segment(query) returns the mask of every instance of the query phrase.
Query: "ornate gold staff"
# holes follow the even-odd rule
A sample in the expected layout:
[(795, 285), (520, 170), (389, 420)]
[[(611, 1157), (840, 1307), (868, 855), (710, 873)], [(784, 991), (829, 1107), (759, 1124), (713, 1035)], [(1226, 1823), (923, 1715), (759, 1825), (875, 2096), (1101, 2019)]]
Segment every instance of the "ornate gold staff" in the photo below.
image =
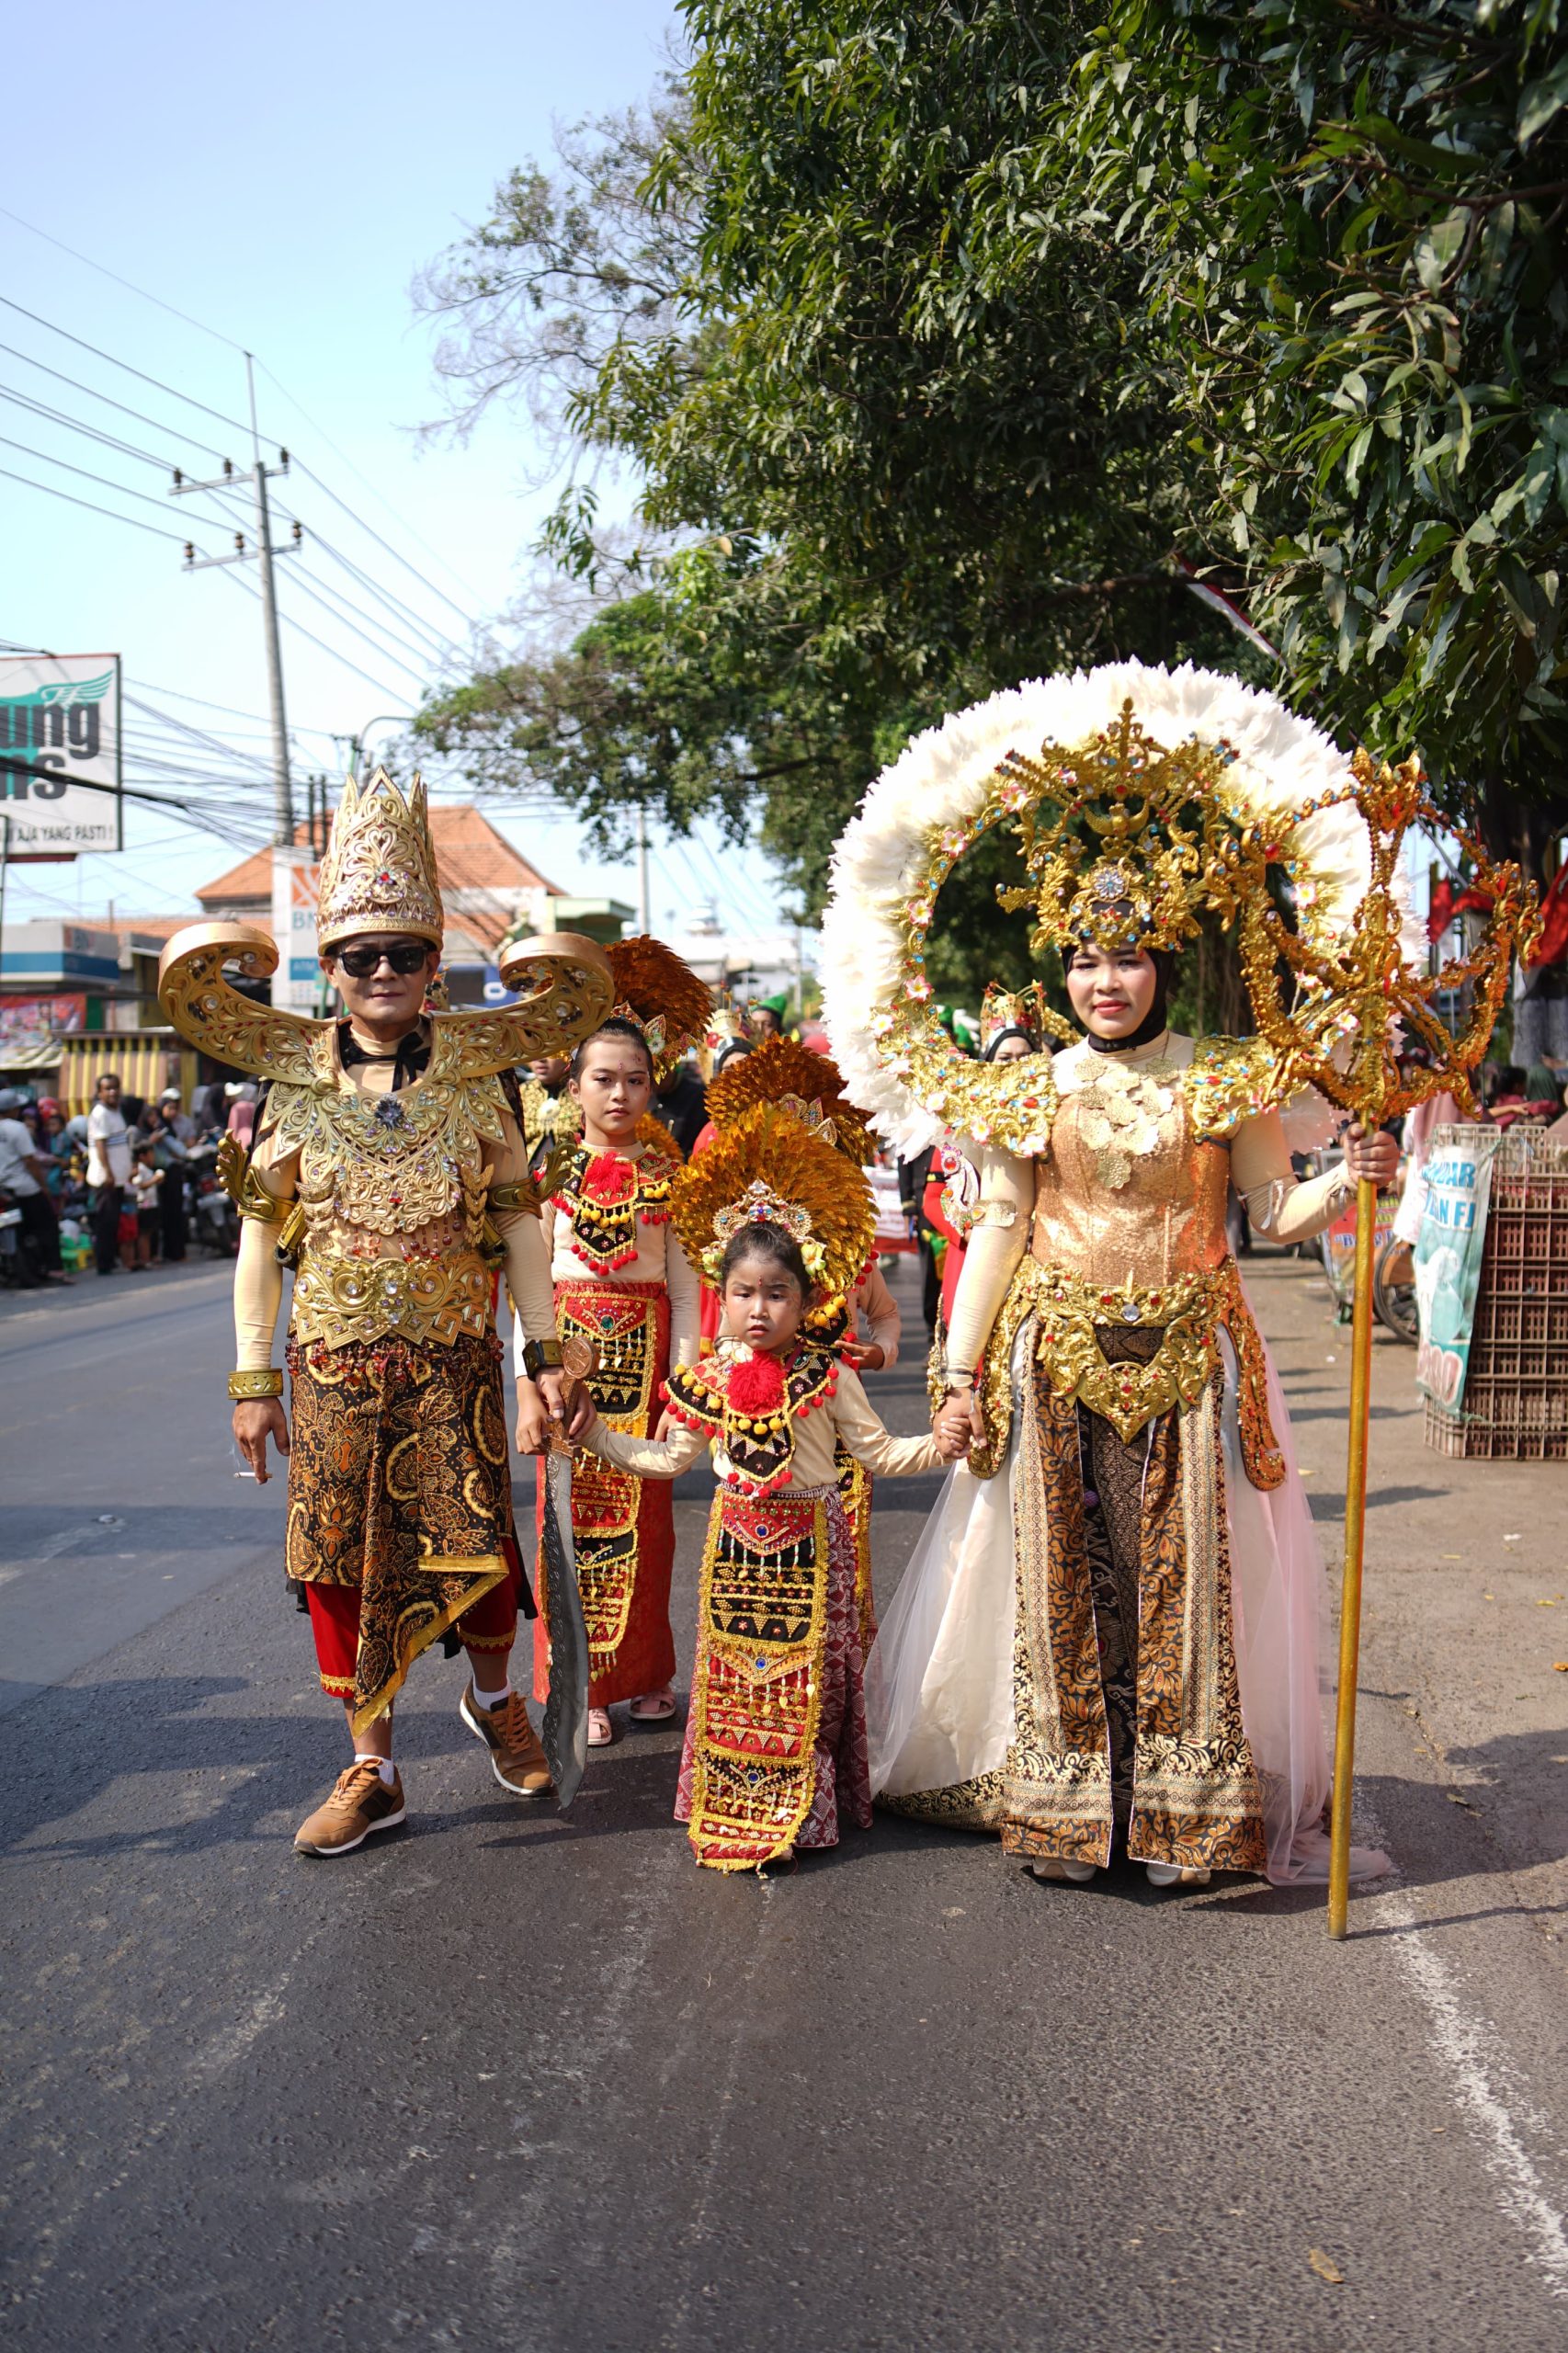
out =
[[(1489, 1042), (1517, 949), (1527, 953), (1540, 929), (1535, 891), (1514, 864), (1495, 865), (1474, 836), (1431, 804), (1418, 758), (1393, 768), (1358, 751), (1352, 761), (1353, 785), (1332, 801), (1352, 800), (1369, 831), (1371, 879), (1347, 937), (1321, 949), (1291, 931), (1261, 891), (1244, 901), (1243, 956), (1249, 993), (1260, 1033), (1278, 1054), (1282, 1092), (1311, 1084), (1371, 1131), (1444, 1089), (1470, 1114), (1477, 1110), (1470, 1079)], [(1367, 1480), (1376, 1185), (1358, 1180), (1345, 1547), (1327, 1930), (1335, 1940), (1346, 1935), (1354, 1752)], [(1404, 834), (1417, 821), (1456, 836), (1472, 861), (1474, 886), (1493, 896), (1493, 914), (1477, 949), (1429, 974), (1415, 971), (1404, 953), (1395, 881)], [(1450, 1033), (1432, 1006), (1437, 995), (1471, 983), (1476, 988), (1471, 1011), (1458, 1034)], [(1426, 1065), (1401, 1060), (1395, 1024), (1431, 1057)], [(1297, 984), (1288, 1010), (1283, 984), (1287, 972)]]

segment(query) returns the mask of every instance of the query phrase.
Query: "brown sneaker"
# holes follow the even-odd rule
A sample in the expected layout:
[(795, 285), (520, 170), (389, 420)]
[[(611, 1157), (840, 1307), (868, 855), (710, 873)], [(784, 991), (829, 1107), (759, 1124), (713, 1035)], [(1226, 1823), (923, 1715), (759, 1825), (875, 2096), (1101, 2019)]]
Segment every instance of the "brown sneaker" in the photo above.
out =
[(509, 1792), (529, 1801), (542, 1798), (551, 1793), (553, 1785), (543, 1750), (528, 1719), (525, 1700), (513, 1691), (502, 1706), (490, 1711), (477, 1701), (471, 1680), (459, 1708), (461, 1720), (489, 1749), (493, 1773), (497, 1782)]
[(301, 1825), (293, 1843), (297, 1853), (332, 1858), (355, 1850), (372, 1833), (403, 1823), (406, 1814), (401, 1779), (395, 1775), (391, 1784), (384, 1783), (374, 1762), (358, 1760), (341, 1774), (330, 1796)]

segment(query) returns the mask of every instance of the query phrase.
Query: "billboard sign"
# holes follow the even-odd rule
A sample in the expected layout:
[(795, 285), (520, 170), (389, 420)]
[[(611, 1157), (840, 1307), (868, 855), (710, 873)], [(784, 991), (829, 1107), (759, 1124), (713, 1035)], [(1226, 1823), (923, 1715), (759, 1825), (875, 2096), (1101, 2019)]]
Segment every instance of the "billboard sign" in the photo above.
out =
[(1449, 1126), (1435, 1138), (1424, 1169), (1425, 1191), (1415, 1258), (1419, 1331), (1416, 1381), (1417, 1388), (1452, 1415), (1461, 1410), (1487, 1222), (1493, 1159), (1499, 1138), (1497, 1130)]
[(317, 955), (316, 925), (320, 861), (307, 847), (278, 844), (272, 850), (272, 928), (280, 959), (271, 982), (271, 1002), (275, 1006), (313, 1016), (320, 1010), (324, 981)]
[(0, 655), (0, 812), (8, 819), (7, 853), (13, 857), (70, 855), (122, 848), (120, 658), (112, 654), (62, 655), (31, 654)]

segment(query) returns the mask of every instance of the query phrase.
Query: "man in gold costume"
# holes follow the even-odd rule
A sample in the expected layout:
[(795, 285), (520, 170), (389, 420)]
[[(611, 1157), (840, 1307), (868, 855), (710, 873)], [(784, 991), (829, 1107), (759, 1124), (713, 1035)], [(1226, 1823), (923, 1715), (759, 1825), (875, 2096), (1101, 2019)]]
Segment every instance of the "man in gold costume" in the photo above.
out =
[[(459, 1711), (502, 1787), (528, 1801), (550, 1792), (550, 1769), (507, 1669), (520, 1601), (532, 1612), (517, 1551), (494, 1290), (503, 1270), (543, 1405), (531, 1444), (544, 1443), (543, 1413), (566, 1419), (551, 1288), (516, 1092), (515, 1066), (583, 1035), (609, 1004), (608, 969), (592, 942), (558, 935), (519, 969), (525, 1002), (500, 1013), (423, 1013), (439, 960), (443, 918), (422, 785), (407, 796), (381, 770), (362, 790), (347, 784), (321, 874), (317, 948), (346, 1017), (317, 1022), (256, 1006), (225, 984), (225, 961), (267, 972), (277, 960), (270, 938), (244, 926), (201, 925), (174, 937), (164, 954), (160, 995), (175, 1026), (210, 1054), (267, 1080), (248, 1158), (233, 1154), (228, 1178), (243, 1216), (235, 1292), (234, 1439), (259, 1482), (268, 1478), (268, 1442), (289, 1461), (288, 1574), (307, 1595), (323, 1687), (344, 1704), (353, 1758), (294, 1841), (301, 1853), (338, 1857), (405, 1818), (403, 1790), (392, 1756), (392, 1703), (417, 1653), (443, 1635), (462, 1643), (471, 1671)], [(291, 1388), (291, 1432), (273, 1347), (286, 1266), (295, 1270), (286, 1359)]]

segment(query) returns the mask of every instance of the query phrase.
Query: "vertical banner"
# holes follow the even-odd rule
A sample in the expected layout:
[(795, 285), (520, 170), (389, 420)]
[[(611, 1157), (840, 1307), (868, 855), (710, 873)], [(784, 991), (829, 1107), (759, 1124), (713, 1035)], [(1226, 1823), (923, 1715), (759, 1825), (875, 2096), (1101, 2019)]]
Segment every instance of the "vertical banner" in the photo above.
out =
[(271, 982), (271, 1002), (278, 1007), (312, 1015), (318, 1011), (323, 981), (316, 950), (316, 919), (320, 863), (307, 847), (275, 845), (272, 851), (272, 929), (279, 952), (279, 963)]
[(1450, 1414), (1459, 1415), (1462, 1403), (1484, 1241), (1493, 1162), (1499, 1136), (1495, 1129), (1450, 1127), (1437, 1130), (1424, 1170), (1425, 1190), (1415, 1258), (1419, 1331), (1417, 1388)]
[(0, 810), (8, 820), (7, 845), (11, 856), (58, 856), (122, 848), (121, 783), (120, 656), (113, 654), (59, 655), (0, 654)]

